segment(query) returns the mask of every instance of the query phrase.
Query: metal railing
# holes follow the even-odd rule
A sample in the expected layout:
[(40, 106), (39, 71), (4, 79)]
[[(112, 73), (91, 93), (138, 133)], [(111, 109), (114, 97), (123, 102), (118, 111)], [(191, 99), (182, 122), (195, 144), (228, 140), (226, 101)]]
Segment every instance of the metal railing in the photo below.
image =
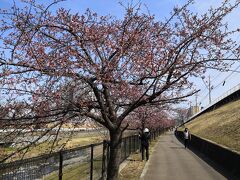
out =
[[(0, 180), (15, 180), (19, 179), (23, 180), (42, 179), (48, 180), (77, 179), (106, 179), (107, 168), (109, 156), (110, 147), (108, 142), (105, 139), (103, 142), (89, 145), (67, 150), (60, 151), (55, 153), (40, 156), (33, 158), (6, 163), (0, 164)], [(130, 154), (139, 150), (140, 146), (140, 141), (138, 135), (135, 135), (122, 138), (121, 147), (121, 161), (124, 161)], [(164, 130), (158, 129), (151, 133), (151, 140), (160, 135)]]

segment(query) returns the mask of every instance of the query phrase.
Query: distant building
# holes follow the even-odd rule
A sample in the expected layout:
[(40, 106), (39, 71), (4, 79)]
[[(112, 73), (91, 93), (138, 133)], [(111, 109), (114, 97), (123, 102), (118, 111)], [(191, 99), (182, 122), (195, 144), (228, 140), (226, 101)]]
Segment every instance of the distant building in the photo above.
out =
[(188, 110), (188, 117), (190, 117), (199, 112), (200, 112), (200, 107), (198, 106), (191, 106)]

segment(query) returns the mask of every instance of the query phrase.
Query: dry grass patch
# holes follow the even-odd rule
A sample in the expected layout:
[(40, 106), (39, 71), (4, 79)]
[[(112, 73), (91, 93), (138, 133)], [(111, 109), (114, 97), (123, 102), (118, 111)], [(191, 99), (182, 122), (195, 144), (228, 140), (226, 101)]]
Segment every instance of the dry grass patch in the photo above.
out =
[(146, 163), (146, 162), (141, 160), (141, 156), (140, 153), (136, 153), (132, 155), (125, 161), (129, 161), (127, 165), (122, 169), (119, 175), (119, 179), (122, 180), (127, 180), (125, 179), (131, 180), (135, 180), (139, 179)]
[[(101, 142), (103, 138), (102, 138), (98, 136), (92, 136), (90, 137), (77, 137), (73, 138), (68, 141), (67, 139), (63, 139), (58, 142), (59, 143), (54, 146), (54, 150), (52, 151), (57, 151), (61, 150), (59, 149), (67, 140), (66, 146), (65, 144), (64, 149), (68, 149), (75, 148), (81, 146), (83, 146), (95, 143)], [(46, 143), (48, 142), (44, 142), (44, 143), (39, 144), (28, 151), (30, 152), (26, 154), (26, 157), (32, 157), (37, 156), (39, 155), (48, 153), (52, 147), (52, 142)]]
[[(196, 135), (210, 140), (234, 150), (240, 152), (240, 112), (239, 114), (240, 106), (240, 100), (238, 100), (230, 103), (210, 112), (203, 114), (185, 125), (190, 129), (191, 133)], [(183, 130), (183, 127), (182, 129), (179, 130)]]
[[(104, 138), (103, 136), (95, 135), (94, 136), (74, 137), (69, 140), (66, 138), (64, 138), (52, 147), (53, 143), (52, 141), (40, 143), (34, 146), (29, 148), (24, 156), (24, 159), (27, 158), (35, 157), (40, 155), (47, 154), (52, 150), (54, 152), (59, 151), (62, 145), (65, 144), (64, 149), (68, 149), (75, 148), (81, 146), (97, 143), (102, 141)], [(15, 147), (8, 147), (4, 148), (0, 148), (0, 159), (16, 151), (18, 149)], [(13, 161), (15, 160), (22, 159), (23, 153), (17, 153), (13, 158), (9, 159), (9, 161)]]
[(86, 145), (91, 144), (97, 143), (103, 141), (104, 137), (98, 136), (92, 136), (90, 137), (80, 137), (71, 139), (66, 145), (66, 147), (67, 149), (77, 147), (81, 145), (82, 146)]
[[(146, 161), (142, 161), (141, 157), (141, 153), (139, 152), (131, 155), (126, 161), (128, 161), (127, 165), (122, 169), (119, 175), (119, 180), (139, 180), (143, 170), (146, 163)], [(149, 149), (150, 156), (152, 155), (153, 151), (155, 145), (159, 139), (159, 137), (155, 139), (157, 140), (152, 141), (150, 145), (150, 151)]]

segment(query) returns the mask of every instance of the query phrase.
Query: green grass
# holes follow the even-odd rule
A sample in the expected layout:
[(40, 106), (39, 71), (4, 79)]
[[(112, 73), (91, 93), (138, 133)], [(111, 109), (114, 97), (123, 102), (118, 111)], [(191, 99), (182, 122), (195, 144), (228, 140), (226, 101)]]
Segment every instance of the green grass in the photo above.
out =
[(12, 147), (0, 147), (0, 160), (6, 157), (6, 155), (10, 154), (16, 151), (16, 148)]
[[(227, 104), (210, 112), (205, 113), (185, 125), (185, 127), (189, 128), (191, 133), (203, 138), (210, 140), (219, 144), (227, 147), (233, 150), (240, 152), (240, 112), (239, 114), (240, 108), (240, 100), (239, 100)], [(181, 131), (184, 128), (180, 128)]]
[[(63, 180), (80, 180), (78, 179), (86, 180), (90, 178), (90, 162), (83, 162), (81, 163), (77, 163), (73, 165), (66, 166), (63, 170)], [(101, 176), (100, 172), (101, 174), (102, 163), (101, 159), (95, 159), (93, 165), (93, 179), (99, 179)], [(58, 180), (58, 172), (53, 172), (44, 178), (44, 180)]]

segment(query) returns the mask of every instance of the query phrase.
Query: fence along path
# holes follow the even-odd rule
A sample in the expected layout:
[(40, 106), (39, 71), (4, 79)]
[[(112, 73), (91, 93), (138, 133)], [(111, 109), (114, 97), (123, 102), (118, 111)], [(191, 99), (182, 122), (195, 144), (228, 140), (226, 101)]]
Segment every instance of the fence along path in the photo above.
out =
[(226, 180), (226, 178), (214, 169), (192, 152), (184, 147), (176, 138), (172, 132), (169, 132), (161, 137), (160, 140), (156, 146), (153, 153), (150, 157), (149, 161), (145, 167), (144, 171), (141, 177), (141, 180), (157, 180), (161, 179), (166, 180), (193, 180), (191, 179), (198, 180)]
[[(106, 175), (107, 164), (109, 155), (109, 147), (107, 141), (103, 141), (103, 142), (86, 146), (75, 148), (37, 157), (9, 163), (0, 164), (0, 180), (9, 180), (13, 179), (30, 180), (34, 179), (55, 180), (69, 179), (73, 180), (82, 179), (105, 179)], [(139, 150), (139, 138), (137, 134), (133, 136), (129, 136), (122, 139), (121, 154), (121, 160), (124, 161), (130, 154)], [(165, 131), (162, 129), (157, 129), (156, 131), (151, 133), (151, 140), (163, 133)]]

